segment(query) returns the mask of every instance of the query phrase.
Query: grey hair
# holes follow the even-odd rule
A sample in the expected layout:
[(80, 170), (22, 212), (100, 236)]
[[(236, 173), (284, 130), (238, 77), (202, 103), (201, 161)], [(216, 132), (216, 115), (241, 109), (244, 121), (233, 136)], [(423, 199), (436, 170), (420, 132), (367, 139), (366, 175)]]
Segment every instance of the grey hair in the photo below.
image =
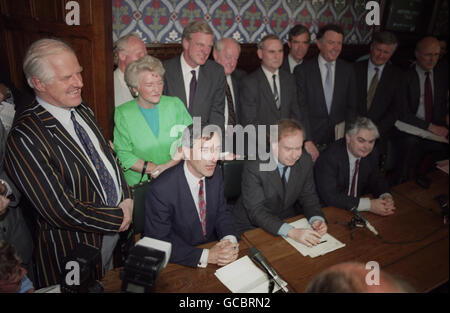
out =
[(375, 135), (377, 139), (379, 136), (379, 132), (377, 126), (368, 118), (359, 116), (350, 124), (346, 132), (346, 134), (347, 134), (351, 137), (355, 136), (361, 129), (365, 129), (371, 131), (375, 131)]
[(241, 50), (240, 43), (236, 40), (233, 38), (223, 38), (219, 40), (214, 44), (214, 50), (218, 52), (219, 52), (224, 48), (225, 42), (225, 41), (230, 40), (236, 44), (237, 44), (239, 51), (240, 54)]
[(45, 58), (51, 55), (55, 55), (65, 51), (72, 52), (75, 56), (75, 50), (62, 40), (55, 38), (45, 38), (36, 41), (29, 47), (25, 55), (23, 63), (23, 70), (30, 87), (34, 89), (34, 86), (32, 82), (32, 77), (37, 77), (46, 84), (49, 84), (53, 78), (55, 74)]
[(265, 41), (270, 40), (280, 40), (278, 41), (282, 42), (280, 38), (277, 35), (273, 34), (269, 34), (265, 36), (259, 41), (261, 42), (258, 42), (257, 47), (258, 49), (262, 50), (264, 49), (264, 45)]
[(131, 63), (127, 66), (125, 71), (124, 78), (127, 84), (131, 88), (135, 88), (137, 89), (140, 83), (141, 78), (141, 74), (148, 71), (157, 74), (163, 78), (165, 70), (160, 60), (156, 58), (149, 55), (146, 55), (141, 58)]
[(117, 65), (118, 63), (119, 58), (118, 55), (120, 51), (125, 51), (126, 49), (128, 40), (133, 37), (138, 39), (142, 41), (142, 39), (139, 35), (138, 33), (134, 32), (132, 33), (130, 33), (118, 39), (114, 44), (113, 48), (114, 60), (114, 64)]
[(382, 32), (375, 32), (373, 35), (372, 43), (371, 46), (372, 46), (376, 43), (384, 44), (389, 45), (393, 45), (394, 47), (394, 51), (395, 51), (398, 45), (398, 41), (396, 35), (390, 32), (384, 31)]

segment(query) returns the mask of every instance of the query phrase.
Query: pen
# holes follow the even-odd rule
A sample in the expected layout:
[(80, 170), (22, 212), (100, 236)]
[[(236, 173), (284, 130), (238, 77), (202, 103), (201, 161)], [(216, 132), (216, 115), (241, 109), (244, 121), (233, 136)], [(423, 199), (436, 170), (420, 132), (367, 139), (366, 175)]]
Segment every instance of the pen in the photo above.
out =
[(326, 240), (322, 241), (317, 244), (325, 243), (328, 241)]

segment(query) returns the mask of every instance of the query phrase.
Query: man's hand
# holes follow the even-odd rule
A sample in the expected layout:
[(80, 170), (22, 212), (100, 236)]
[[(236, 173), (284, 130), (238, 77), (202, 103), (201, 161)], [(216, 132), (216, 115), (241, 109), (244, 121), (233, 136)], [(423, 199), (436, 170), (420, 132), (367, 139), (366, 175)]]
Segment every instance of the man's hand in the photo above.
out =
[(308, 141), (304, 143), (305, 149), (311, 156), (314, 163), (315, 162), (319, 156), (319, 152), (315, 144), (311, 141)]
[(4, 215), (7, 211), (10, 201), (11, 200), (2, 195), (0, 195), (0, 216)]
[(320, 242), (321, 236), (318, 232), (311, 230), (307, 229), (303, 229), (293, 228), (288, 232), (288, 237), (309, 247), (316, 245)]
[(160, 165), (156, 165), (150, 173), (152, 178), (155, 179), (163, 172), (168, 168), (164, 165), (166, 164), (162, 164)]
[(320, 220), (315, 220), (311, 225), (314, 230), (321, 236), (323, 236), (327, 231), (327, 227), (326, 223)]
[(223, 266), (232, 262), (236, 260), (238, 255), (239, 249), (239, 244), (232, 244), (229, 240), (225, 240), (219, 242), (209, 249), (208, 258), (208, 263), (212, 264), (216, 264), (220, 266)]
[(448, 134), (448, 130), (446, 127), (442, 126), (435, 125), (430, 123), (429, 127), (428, 128), (429, 131), (437, 135), (437, 136), (446, 137)]
[(370, 210), (370, 212), (383, 216), (387, 216), (393, 214), (394, 214), (395, 207), (393, 203), (392, 199), (386, 198), (384, 199), (374, 199), (370, 200), (371, 205)]
[(132, 221), (133, 211), (133, 207), (134, 203), (132, 199), (129, 198), (124, 200), (117, 206), (120, 207), (123, 211), (123, 221), (119, 229), (119, 232), (127, 231)]

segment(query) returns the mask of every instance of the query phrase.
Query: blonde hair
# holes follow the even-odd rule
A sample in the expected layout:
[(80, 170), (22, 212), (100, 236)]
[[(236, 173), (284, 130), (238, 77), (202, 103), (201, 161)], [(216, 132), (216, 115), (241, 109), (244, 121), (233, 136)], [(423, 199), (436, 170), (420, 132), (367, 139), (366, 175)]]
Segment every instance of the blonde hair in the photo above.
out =
[(165, 70), (160, 60), (156, 58), (149, 55), (147, 55), (129, 64), (126, 68), (124, 76), (125, 80), (127, 84), (130, 88), (135, 88), (137, 89), (140, 83), (141, 78), (141, 74), (145, 72), (151, 72), (157, 74), (163, 78)]
[(192, 22), (185, 27), (182, 34), (182, 39), (187, 38), (185, 39), (190, 40), (192, 34), (200, 32), (212, 35), (214, 36), (213, 30), (205, 20), (199, 20)]

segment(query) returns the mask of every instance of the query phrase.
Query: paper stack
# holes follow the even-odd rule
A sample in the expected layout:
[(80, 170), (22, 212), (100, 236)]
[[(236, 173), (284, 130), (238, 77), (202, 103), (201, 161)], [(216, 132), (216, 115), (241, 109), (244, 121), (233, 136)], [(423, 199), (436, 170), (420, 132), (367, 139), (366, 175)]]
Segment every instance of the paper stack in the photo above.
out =
[[(268, 293), (269, 289), (269, 282), (268, 275), (255, 265), (247, 255), (219, 269), (215, 273), (216, 277), (233, 293)], [(279, 286), (275, 284), (273, 292), (280, 290)]]
[[(312, 247), (307, 247), (307, 246), (295, 241), (293, 239), (282, 237), (286, 240), (304, 256), (309, 256), (313, 258), (318, 256), (323, 255), (343, 247), (346, 245), (329, 234), (328, 233), (322, 236), (321, 241), (327, 241)], [(301, 219), (289, 224), (296, 228), (303, 228), (312, 229), (306, 218)]]

